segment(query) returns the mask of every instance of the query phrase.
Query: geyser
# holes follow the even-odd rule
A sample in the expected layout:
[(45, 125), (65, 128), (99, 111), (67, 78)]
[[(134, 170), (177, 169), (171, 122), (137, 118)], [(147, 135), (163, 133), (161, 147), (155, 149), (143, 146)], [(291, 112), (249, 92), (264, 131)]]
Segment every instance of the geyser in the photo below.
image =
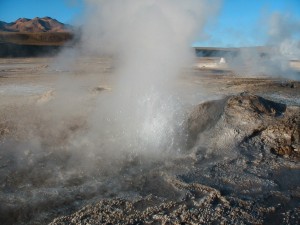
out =
[(191, 45), (195, 38), (203, 28), (206, 22), (217, 9), (219, 1), (191, 0), (184, 1), (176, 0), (166, 0), (162, 1), (152, 0), (139, 1), (135, 0), (117, 0), (107, 1), (102, 0), (98, 1), (87, 1), (88, 7), (87, 25), (83, 28), (82, 48), (86, 54), (114, 56), (115, 64), (114, 74), (117, 78), (111, 93), (99, 97), (90, 123), (91, 129), (87, 135), (92, 138), (93, 143), (101, 142), (100, 146), (113, 151), (122, 150), (133, 152), (162, 152), (167, 149), (180, 149), (179, 144), (183, 142), (177, 137), (185, 135), (177, 135), (182, 129), (183, 115), (179, 113), (180, 109), (180, 102), (171, 91), (171, 83), (180, 72), (183, 67), (191, 65), (194, 55)]

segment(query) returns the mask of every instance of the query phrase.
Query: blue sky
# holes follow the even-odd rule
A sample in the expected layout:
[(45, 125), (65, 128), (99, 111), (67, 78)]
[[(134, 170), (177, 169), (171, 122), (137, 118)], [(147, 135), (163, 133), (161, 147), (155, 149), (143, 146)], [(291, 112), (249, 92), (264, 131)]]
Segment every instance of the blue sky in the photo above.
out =
[(84, 5), (83, 0), (0, 0), (0, 21), (11, 22), (23, 17), (31, 19), (35, 17), (42, 17), (49, 16), (56, 19), (61, 22), (66, 23), (71, 23), (75, 20), (77, 16), (82, 14)]
[(209, 35), (207, 41), (202, 41), (197, 44), (204, 46), (233, 47), (263, 45), (267, 40), (266, 33), (268, 28), (267, 26), (267, 22), (272, 14), (279, 13), (292, 19), (300, 22), (300, 0), (224, 0), (219, 14), (215, 20), (206, 27), (206, 31)]
[[(280, 13), (296, 20), (300, 21), (300, 0), (223, 0), (223, 4), (217, 17), (206, 26), (206, 39), (198, 40), (197, 45), (204, 46), (229, 47), (263, 45), (266, 41), (266, 37), (265, 33), (267, 28), (265, 23), (266, 19), (274, 13)], [(76, 18), (82, 14), (84, 6), (83, 0), (0, 0), (0, 20), (8, 22), (12, 22), (21, 17), (31, 18), (49, 16), (65, 23), (71, 23), (76, 22)]]

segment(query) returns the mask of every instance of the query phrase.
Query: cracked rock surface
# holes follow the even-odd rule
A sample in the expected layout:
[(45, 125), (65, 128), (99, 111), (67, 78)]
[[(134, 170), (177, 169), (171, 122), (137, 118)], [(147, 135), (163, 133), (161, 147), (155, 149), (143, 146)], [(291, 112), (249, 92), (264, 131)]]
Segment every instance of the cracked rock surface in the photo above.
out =
[[(188, 144), (192, 149), (170, 163), (160, 163), (157, 168), (147, 172), (141, 176), (161, 177), (156, 185), (154, 179), (147, 183), (147, 188), (140, 190), (140, 194), (134, 198), (113, 198), (100, 200), (96, 203), (88, 205), (73, 214), (55, 219), (50, 225), (75, 224), (216, 224), (299, 224), (300, 208), (300, 167), (299, 146), (300, 106), (289, 106), (247, 93), (230, 96), (221, 99), (203, 103), (193, 109), (187, 121), (187, 127), (190, 137)], [(164, 188), (165, 192), (156, 195), (154, 190)], [(174, 194), (168, 196), (167, 192)]]

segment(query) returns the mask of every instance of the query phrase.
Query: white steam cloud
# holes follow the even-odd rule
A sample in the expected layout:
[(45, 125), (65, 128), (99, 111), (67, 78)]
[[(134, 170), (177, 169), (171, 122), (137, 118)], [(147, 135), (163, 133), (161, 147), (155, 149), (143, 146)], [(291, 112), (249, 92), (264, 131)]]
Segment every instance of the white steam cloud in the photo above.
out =
[(278, 14), (280, 13), (275, 13), (270, 17), (269, 24), (269, 42), (272, 44), (277, 45), (279, 50), (280, 54), (288, 58), (293, 59), (299, 59), (300, 57), (300, 20), (297, 20), (288, 15)]
[(299, 71), (295, 71), (291, 66), (291, 60), (300, 60), (300, 21), (290, 16), (279, 13), (273, 13), (269, 18), (265, 20), (266, 32), (267, 40), (263, 48), (247, 48), (241, 49), (237, 57), (229, 57), (230, 66), (239, 74), (247, 73), (245, 75), (266, 75), (298, 80), (300, 79)]
[(130, 79), (131, 86), (146, 84), (156, 85), (160, 82), (167, 81), (179, 74), (181, 68), (191, 62), (193, 55), (191, 45), (199, 31), (201, 31), (207, 21), (217, 9), (217, 0), (212, 1), (202, 0), (165, 0), (161, 1), (155, 0), (114, 0), (108, 1), (102, 0), (96, 1), (88, 0), (90, 15), (88, 22), (84, 27), (83, 42), (84, 49), (99, 54), (111, 54), (118, 57), (119, 62), (118, 67), (122, 85)]
[(173, 149), (179, 150), (182, 143), (184, 114), (178, 112), (182, 110), (179, 102), (170, 90), (170, 84), (181, 71), (183, 67), (191, 65), (194, 59), (194, 52), (191, 46), (197, 35), (202, 31), (205, 24), (217, 10), (219, 5), (219, 0), (210, 1), (204, 0), (165, 0), (161, 1), (155, 0), (98, 0), (88, 0), (88, 8), (87, 22), (83, 28), (81, 48), (84, 54), (111, 56), (115, 62), (113, 74), (117, 78), (111, 93), (100, 95), (90, 122), (91, 130), (86, 134), (96, 148), (100, 147), (106, 151), (123, 151), (136, 153), (141, 152), (146, 154), (159, 153)]

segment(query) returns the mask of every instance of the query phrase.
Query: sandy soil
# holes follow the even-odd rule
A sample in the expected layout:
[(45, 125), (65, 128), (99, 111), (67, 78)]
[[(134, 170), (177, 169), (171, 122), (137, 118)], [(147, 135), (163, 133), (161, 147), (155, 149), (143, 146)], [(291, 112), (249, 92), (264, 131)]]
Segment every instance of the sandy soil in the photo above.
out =
[[(0, 224), (183, 224), (299, 224), (300, 208), (300, 189), (299, 132), (300, 83), (279, 78), (239, 76), (225, 67), (200, 66), (196, 68), (186, 68), (170, 87), (175, 97), (180, 101), (185, 118), (183, 128), (188, 139), (185, 147), (178, 151), (150, 155), (145, 154), (113, 153), (104, 150), (98, 151), (88, 151), (94, 143), (86, 143), (82, 137), (89, 132), (90, 123), (88, 119), (95, 109), (98, 100), (114, 93), (117, 77), (114, 72), (113, 60), (106, 58), (83, 58), (61, 65), (59, 60), (51, 58), (19, 58), (15, 59), (0, 59), (0, 208)], [(204, 59), (200, 64), (217, 63), (211, 59)], [(195, 124), (197, 129), (191, 128), (191, 124)]]

